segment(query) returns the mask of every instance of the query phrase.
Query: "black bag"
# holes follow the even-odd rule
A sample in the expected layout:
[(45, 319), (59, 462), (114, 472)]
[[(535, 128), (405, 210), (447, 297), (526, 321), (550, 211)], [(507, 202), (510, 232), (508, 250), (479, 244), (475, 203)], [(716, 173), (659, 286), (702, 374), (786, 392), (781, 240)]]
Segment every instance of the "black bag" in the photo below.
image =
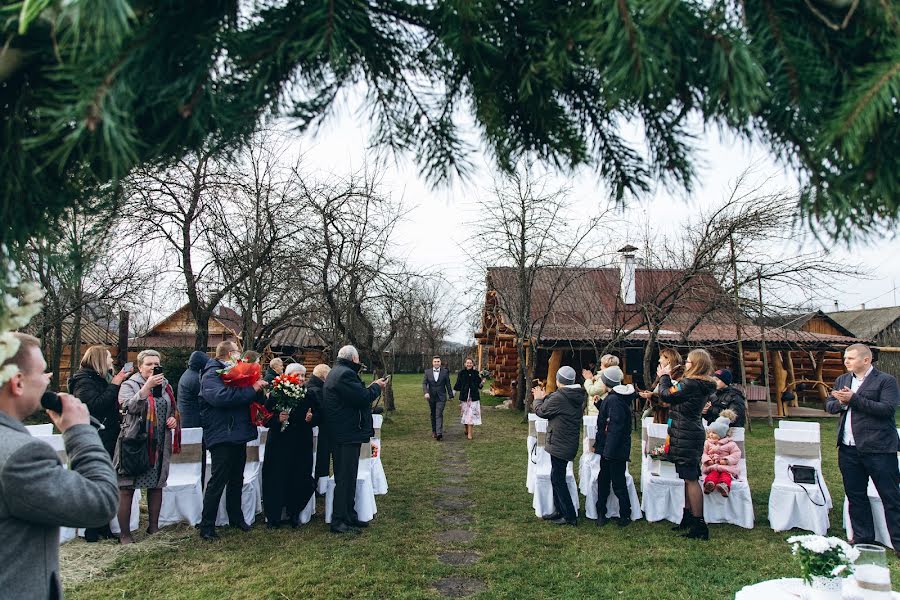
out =
[(119, 441), (119, 473), (124, 476), (133, 477), (139, 476), (150, 470), (150, 465), (148, 449), (148, 437), (146, 431), (146, 406), (140, 416), (140, 429), (134, 437), (125, 437), (123, 428)]
[[(822, 485), (817, 476), (817, 472), (813, 467), (800, 465), (789, 465), (788, 468), (794, 483), (799, 485), (803, 489), (810, 501), (817, 506), (825, 506), (827, 503)], [(817, 484), (822, 495), (824, 503), (820, 504), (813, 499), (803, 484)]]

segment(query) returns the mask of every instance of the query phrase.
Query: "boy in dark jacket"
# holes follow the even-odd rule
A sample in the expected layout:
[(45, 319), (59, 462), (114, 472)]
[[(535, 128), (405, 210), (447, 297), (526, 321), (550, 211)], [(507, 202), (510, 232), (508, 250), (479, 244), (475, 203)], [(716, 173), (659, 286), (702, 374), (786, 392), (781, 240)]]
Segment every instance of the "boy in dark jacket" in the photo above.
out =
[(577, 510), (572, 501), (566, 482), (567, 463), (575, 458), (579, 442), (582, 419), (582, 409), (586, 394), (583, 388), (575, 383), (576, 373), (571, 366), (562, 366), (556, 374), (557, 391), (549, 395), (541, 388), (537, 387), (532, 390), (534, 399), (534, 412), (538, 417), (548, 419), (547, 438), (545, 450), (551, 457), (551, 473), (550, 478), (553, 491), (555, 512), (542, 518), (559, 525), (577, 525)]
[(226, 490), (226, 508), (231, 526), (247, 532), (251, 527), (244, 521), (241, 509), (241, 496), (243, 484), (243, 473), (246, 461), (246, 443), (258, 437), (258, 431), (250, 418), (249, 404), (256, 398), (258, 392), (268, 385), (262, 378), (249, 387), (231, 387), (226, 385), (217, 371), (227, 367), (230, 361), (237, 361), (240, 357), (237, 346), (233, 341), (222, 341), (216, 348), (216, 357), (208, 361), (201, 374), (200, 405), (204, 444), (211, 454), (211, 476), (205, 491), (200, 528), (200, 538), (210, 540), (218, 537), (215, 531), (215, 521), (222, 493)]
[(181, 416), (181, 428), (192, 428), (201, 426), (199, 400), (201, 371), (209, 361), (209, 357), (205, 351), (193, 351), (190, 356), (187, 370), (180, 377), (177, 387), (177, 399), (178, 409)]
[(720, 369), (714, 372), (713, 378), (716, 385), (715, 391), (710, 395), (706, 406), (703, 412), (703, 417), (708, 423), (712, 423), (721, 415), (722, 411), (731, 410), (736, 414), (731, 426), (736, 427), (745, 427), (746, 401), (745, 396), (739, 389), (732, 387), (733, 375), (729, 369)]
[(593, 451), (600, 456), (600, 470), (598, 478), (597, 513), (597, 526), (604, 526), (608, 521), (606, 514), (606, 505), (611, 486), (619, 502), (619, 526), (624, 527), (631, 523), (631, 506), (625, 476), (627, 463), (630, 458), (632, 407), (637, 396), (632, 385), (622, 385), (624, 374), (618, 366), (611, 366), (601, 372), (601, 380), (610, 391), (604, 399), (596, 404), (598, 410), (597, 429)]

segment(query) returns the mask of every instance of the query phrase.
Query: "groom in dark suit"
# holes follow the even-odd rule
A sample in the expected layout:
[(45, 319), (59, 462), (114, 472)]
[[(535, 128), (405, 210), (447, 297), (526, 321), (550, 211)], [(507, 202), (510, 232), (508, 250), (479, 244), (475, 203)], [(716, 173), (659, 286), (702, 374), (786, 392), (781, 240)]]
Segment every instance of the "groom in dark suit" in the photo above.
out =
[(450, 381), (449, 370), (441, 366), (441, 357), (435, 356), (432, 361), (432, 368), (425, 371), (423, 382), (423, 390), (425, 399), (429, 402), (432, 431), (432, 437), (441, 442), (443, 431), (443, 414), (446, 401), (453, 398), (453, 392)]
[(896, 378), (873, 368), (871, 350), (863, 344), (854, 344), (845, 349), (844, 362), (849, 373), (839, 376), (825, 407), (828, 412), (841, 415), (838, 433), (839, 464), (849, 505), (849, 512), (855, 543), (875, 543), (875, 534), (872, 512), (867, 493), (868, 480), (871, 479), (882, 501), (888, 530), (895, 551), (900, 555), (900, 479), (897, 454), (900, 449), (894, 414), (900, 398)]

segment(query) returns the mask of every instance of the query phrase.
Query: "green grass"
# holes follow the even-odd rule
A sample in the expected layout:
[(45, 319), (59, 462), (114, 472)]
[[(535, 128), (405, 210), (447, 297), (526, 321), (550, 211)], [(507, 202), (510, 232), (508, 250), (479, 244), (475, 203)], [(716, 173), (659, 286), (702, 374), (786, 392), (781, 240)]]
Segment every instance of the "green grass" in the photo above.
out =
[[(472, 566), (452, 567), (439, 564), (435, 554), (450, 547), (436, 544), (434, 534), (446, 528), (436, 524), (434, 502), (444, 477), (440, 470), (442, 445), (431, 440), (427, 405), (420, 394), (420, 376), (397, 376), (394, 381), (398, 411), (386, 416), (383, 433), (389, 494), (377, 498), (378, 516), (359, 537), (332, 536), (322, 521), (323, 501), (318, 499), (318, 514), (311, 524), (296, 530), (266, 531), (259, 520), (251, 533), (241, 535), (222, 529), (220, 542), (203, 544), (192, 529), (177, 526), (155, 538), (121, 550), (110, 542), (90, 545), (78, 540), (61, 547), (67, 599), (120, 598), (438, 598), (431, 582), (446, 575), (465, 575), (482, 579), (489, 588), (476, 598), (696, 598), (704, 594), (727, 597), (749, 583), (798, 573), (784, 540), (791, 534), (770, 531), (767, 519), (767, 492), (772, 480), (773, 436), (763, 421), (755, 421), (747, 442), (748, 466), (757, 527), (750, 531), (727, 525), (712, 525), (710, 543), (685, 540), (670, 532), (668, 522), (651, 524), (639, 520), (623, 531), (612, 525), (599, 530), (584, 518), (578, 528), (561, 528), (536, 519), (525, 485), (527, 427), (518, 412), (491, 409), (492, 401), (484, 401), (483, 426), (476, 428), (474, 442), (463, 441), (471, 473), (467, 478), (476, 541), (454, 547), (477, 550), (483, 559)], [(836, 508), (831, 512), (832, 533), (839, 536), (843, 493), (834, 445), (836, 419), (823, 422), (823, 466)], [(900, 581), (900, 564), (891, 552), (890, 561), (895, 587)], [(99, 574), (86, 579), (77, 567), (88, 561)], [(458, 419), (454, 403), (444, 413), (449, 423)], [(633, 458), (639, 458), (639, 434), (633, 434)], [(640, 461), (631, 464), (632, 475), (639, 482)]]

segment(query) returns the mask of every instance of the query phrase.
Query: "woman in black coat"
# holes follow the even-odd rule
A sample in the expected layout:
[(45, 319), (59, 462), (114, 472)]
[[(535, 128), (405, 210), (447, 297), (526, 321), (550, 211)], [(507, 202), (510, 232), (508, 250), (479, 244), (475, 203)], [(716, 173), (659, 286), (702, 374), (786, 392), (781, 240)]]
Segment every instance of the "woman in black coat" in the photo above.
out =
[(670, 424), (668, 429), (669, 441), (669, 458), (674, 463), (679, 477), (684, 480), (686, 508), (681, 523), (675, 529), (690, 529), (685, 537), (708, 539), (708, 529), (703, 518), (703, 493), (699, 483), (701, 459), (705, 440), (705, 430), (702, 419), (702, 412), (709, 396), (716, 387), (711, 376), (714, 370), (712, 358), (706, 350), (697, 349), (690, 352), (686, 361), (684, 377), (674, 386), (666, 367), (660, 367), (660, 399), (671, 406), (669, 413)]
[[(113, 376), (113, 363), (111, 354), (105, 346), (91, 346), (85, 352), (81, 360), (80, 369), (71, 376), (68, 382), (68, 392), (80, 399), (88, 408), (91, 415), (103, 424), (104, 428), (98, 432), (104, 447), (112, 459), (120, 429), (120, 415), (118, 401), (118, 395), (121, 384), (132, 372), (123, 370)], [(114, 537), (108, 526), (101, 528), (86, 528), (85, 533), (85, 541), (94, 542), (101, 537)]]
[[(262, 476), (263, 504), (268, 528), (275, 529), (281, 524), (282, 510), (286, 509), (292, 528), (301, 525), (300, 514), (314, 493), (315, 483), (313, 476), (313, 428), (319, 423), (319, 413), (311, 394), (307, 394), (301, 402), (289, 412), (274, 413), (266, 424), (269, 429), (266, 445)], [(275, 411), (274, 400), (268, 400), (267, 409)]]
[(459, 372), (454, 388), (458, 393), (460, 405), (461, 421), (465, 428), (466, 435), (469, 440), (473, 439), (474, 425), (481, 425), (481, 411), (479, 390), (484, 386), (480, 375), (474, 367), (474, 362), (472, 358), (465, 358), (465, 368)]

